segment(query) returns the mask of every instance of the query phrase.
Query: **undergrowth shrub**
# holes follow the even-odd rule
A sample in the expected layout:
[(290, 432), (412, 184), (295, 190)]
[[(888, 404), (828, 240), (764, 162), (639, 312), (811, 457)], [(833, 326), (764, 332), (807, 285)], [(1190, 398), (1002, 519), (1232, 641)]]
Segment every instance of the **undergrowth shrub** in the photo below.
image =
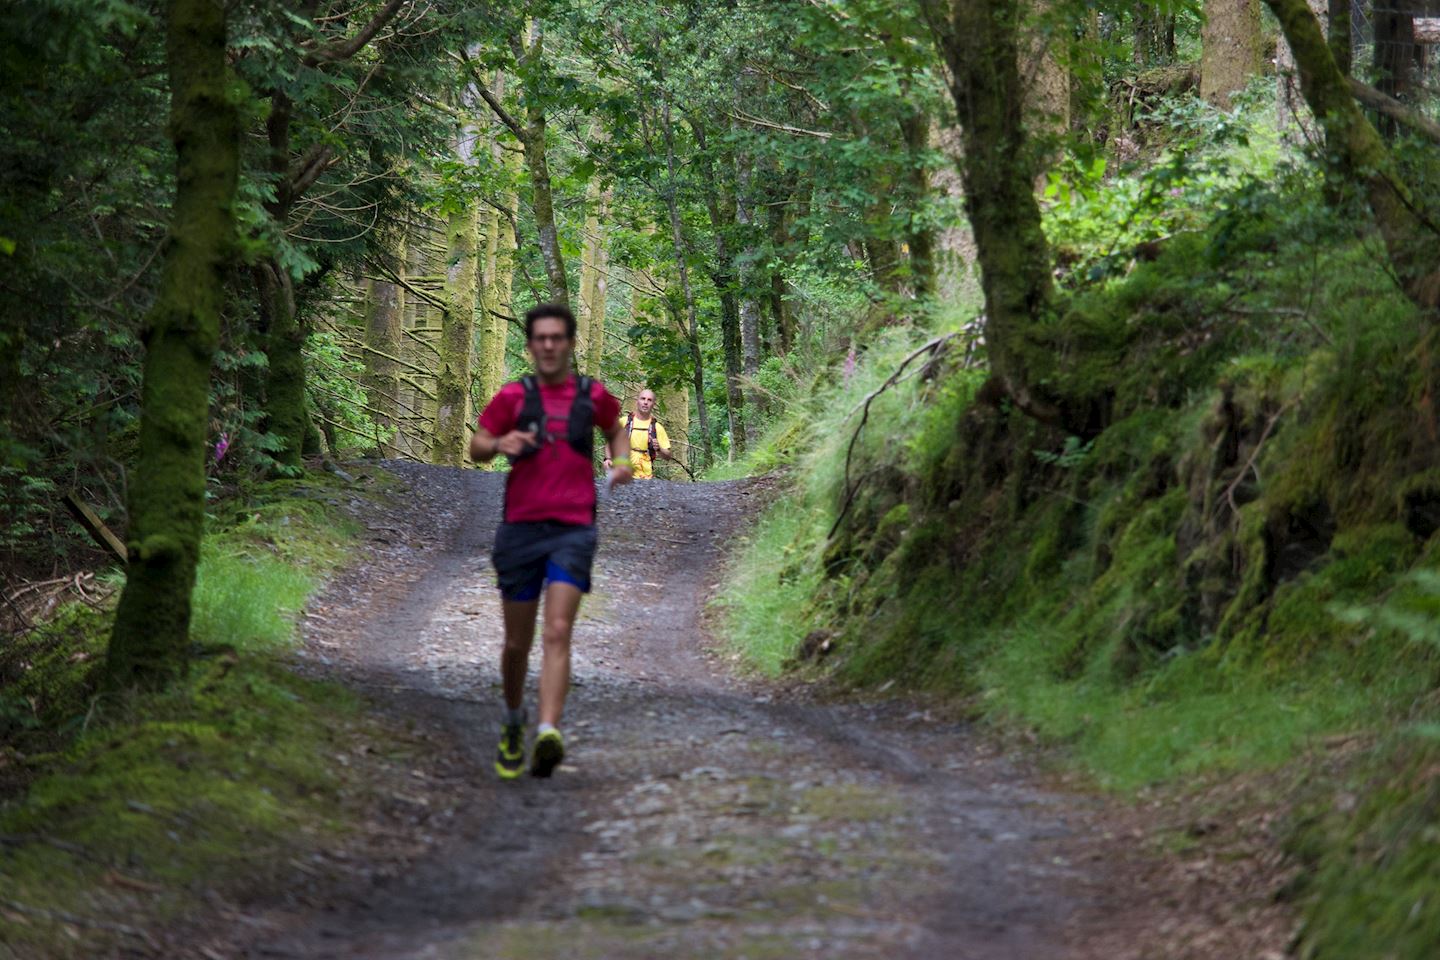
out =
[[(108, 607), (76, 604), (0, 652), (0, 814), (0, 874), (6, 878), (4, 896), (30, 912), (0, 911), (0, 941), (24, 955), (107, 955), (121, 923), (181, 920), (194, 916), (201, 890), (240, 900), (293, 881), (298, 862), (336, 839), (366, 791), (359, 774), (334, 759), (360, 738), (377, 743), (385, 735), (363, 716), (358, 700), (337, 685), (303, 679), (286, 666), (296, 615), (321, 575), (345, 557), (354, 527), (331, 503), (348, 494), (323, 477), (261, 485), (229, 523), (212, 519), (197, 577), (192, 626), (195, 655), (187, 678), (159, 694), (101, 694), (97, 680), (113, 615)], [(79, 927), (63, 922), (66, 916), (83, 918)]]
[(1347, 768), (1357, 783), (1339, 815), (1319, 806), (1295, 826), (1295, 847), (1309, 862), (1306, 946), (1314, 957), (1426, 958), (1438, 938), (1432, 921), (1440, 854), (1435, 832), (1435, 731), (1440, 728), (1440, 588), (1440, 451), (1432, 399), (1440, 386), (1440, 343), (1396, 289), (1373, 237), (1358, 235), (1348, 202), (1329, 203), (1316, 176), (1277, 158), (1268, 181), (1242, 169), (1251, 141), (1199, 146), (1167, 173), (1176, 200), (1203, 195), (1211, 212), (1193, 218), (1150, 189), (1145, 241), (1104, 227), (1134, 226), (1129, 210), (1073, 193), (1052, 208), (1048, 225), (1070, 271), (1057, 325), (1055, 390), (1106, 411), (1102, 430), (1078, 437), (1032, 422), (979, 384), (980, 374), (950, 367), (882, 395), (854, 447), (855, 406), (893, 371), (905, 349), (892, 338), (862, 353), (847, 391), (819, 381), (799, 411), (815, 428), (786, 440), (793, 476), (766, 526), (738, 552), (723, 606), (741, 649), (760, 650), (758, 624), (774, 624), (757, 656), (772, 671), (789, 656), (827, 651), (834, 679), (858, 686), (900, 685), (963, 697), (989, 723), (1029, 729), (1066, 747), (1104, 785), (1127, 791), (1162, 782), (1191, 783), (1293, 763), (1328, 738), (1402, 725), (1374, 760)]

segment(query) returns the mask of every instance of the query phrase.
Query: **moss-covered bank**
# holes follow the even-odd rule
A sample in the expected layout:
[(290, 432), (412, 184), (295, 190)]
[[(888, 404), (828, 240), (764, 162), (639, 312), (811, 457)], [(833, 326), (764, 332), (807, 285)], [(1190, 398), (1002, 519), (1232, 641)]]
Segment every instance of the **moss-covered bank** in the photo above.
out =
[(323, 575), (348, 553), (355, 526), (338, 513), (333, 479), (316, 478), (267, 484), (242, 503), (219, 502), (202, 555), (194, 601), (195, 665), (186, 681), (164, 693), (125, 697), (102, 693), (98, 683), (112, 611), (77, 604), (40, 629), (5, 646), (0, 661), (0, 957), (92, 957), (139, 947), (154, 951), (156, 931), (197, 923), (221, 905), (269, 895), (323, 871), (310, 857), (346, 834), (371, 801), (374, 757), (400, 750), (392, 734), (364, 713), (360, 702), (341, 687), (301, 678), (286, 665), (296, 614)]
[[(1380, 749), (1346, 773), (1364, 785), (1346, 792), (1327, 780), (1292, 826), (1293, 849), (1311, 866), (1299, 891), (1307, 905), (1306, 948), (1316, 957), (1429, 957), (1439, 940), (1429, 905), (1440, 893), (1433, 727), (1440, 662), (1433, 571), (1440, 561), (1440, 426), (1434, 406), (1439, 344), (1382, 270), (1368, 242), (1316, 228), (1329, 215), (1315, 205), (1284, 209), (1277, 196), (1252, 203), (1244, 217), (1177, 234), (1120, 273), (1068, 295), (1057, 388), (1106, 410), (1106, 428), (1089, 440), (1042, 427), (993, 397), (981, 374), (960, 367), (960, 351), (875, 401), (846, 480), (842, 465), (861, 399), (875, 390), (910, 344), (876, 343), (849, 384), (825, 374), (790, 422), (777, 425), (765, 457), (791, 463), (794, 496), (780, 498), (739, 553), (725, 606), (733, 635), (770, 669), (819, 657), (835, 679), (860, 686), (889, 682), (963, 697), (981, 717), (1033, 730), (1067, 747), (1102, 782), (1123, 790), (1297, 763), (1320, 737), (1342, 732), (1374, 737)], [(833, 537), (826, 534), (851, 488), (859, 489)], [(1352, 799), (1332, 814), (1337, 791)]]

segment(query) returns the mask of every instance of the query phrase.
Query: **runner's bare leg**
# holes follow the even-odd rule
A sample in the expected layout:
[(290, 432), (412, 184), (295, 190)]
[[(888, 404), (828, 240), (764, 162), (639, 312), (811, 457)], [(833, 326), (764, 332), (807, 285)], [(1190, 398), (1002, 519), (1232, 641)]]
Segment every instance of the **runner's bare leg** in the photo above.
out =
[(528, 670), (528, 660), (534, 637), (537, 611), (540, 603), (538, 599), (527, 601), (502, 601), (505, 636), (505, 642), (501, 657), (501, 669), (504, 698), (508, 709), (517, 710), (523, 705), (525, 683)]
[(543, 652), (540, 685), (539, 708), (539, 723), (558, 726), (570, 683), (570, 644), (572, 631), (583, 594), (573, 583), (549, 583), (545, 594), (544, 621), (542, 634)]

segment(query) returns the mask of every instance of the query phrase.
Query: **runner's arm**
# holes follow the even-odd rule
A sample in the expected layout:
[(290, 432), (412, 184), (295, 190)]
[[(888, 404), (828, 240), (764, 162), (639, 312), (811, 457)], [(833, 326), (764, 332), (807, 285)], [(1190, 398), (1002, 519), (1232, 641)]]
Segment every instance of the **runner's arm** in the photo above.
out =
[[(603, 431), (606, 438), (607, 466), (613, 459), (625, 461), (628, 465), (631, 452), (628, 431), (625, 427), (623, 421), (617, 420), (610, 428)], [(632, 477), (632, 471), (629, 465), (621, 467), (611, 467), (614, 478), (612, 482), (627, 483)]]

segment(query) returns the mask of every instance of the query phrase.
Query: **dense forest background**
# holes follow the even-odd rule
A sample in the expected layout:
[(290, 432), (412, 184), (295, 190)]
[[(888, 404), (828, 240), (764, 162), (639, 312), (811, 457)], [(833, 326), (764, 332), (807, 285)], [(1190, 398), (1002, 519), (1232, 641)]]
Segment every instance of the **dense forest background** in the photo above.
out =
[[(1440, 7), (1430, 1), (735, 0), (723, 3), (407, 0), (20, 0), (0, 12), (0, 559), (9, 650), (0, 647), (0, 734), (51, 739), (11, 792), (17, 799), (88, 723), (99, 691), (164, 690), (192, 671), (197, 569), (221, 563), (225, 532), (279, 487), (378, 458), (460, 466), (478, 409), (526, 364), (517, 316), (540, 300), (571, 303), (581, 320), (576, 363), (629, 402), (648, 385), (688, 473), (716, 479), (780, 469), (786, 489), (738, 549), (722, 607), (738, 643), (762, 669), (818, 670), (845, 683), (926, 688), (971, 704), (974, 714), (1070, 745), (1102, 782), (1120, 788), (1287, 763), (1312, 738), (1366, 729), (1374, 754), (1297, 800), (1288, 849), (1307, 865), (1305, 949), (1326, 957), (1428, 956), (1440, 939), (1436, 673), (1440, 619), (1440, 342)], [(74, 600), (98, 610), (79, 661), (51, 622)]]

